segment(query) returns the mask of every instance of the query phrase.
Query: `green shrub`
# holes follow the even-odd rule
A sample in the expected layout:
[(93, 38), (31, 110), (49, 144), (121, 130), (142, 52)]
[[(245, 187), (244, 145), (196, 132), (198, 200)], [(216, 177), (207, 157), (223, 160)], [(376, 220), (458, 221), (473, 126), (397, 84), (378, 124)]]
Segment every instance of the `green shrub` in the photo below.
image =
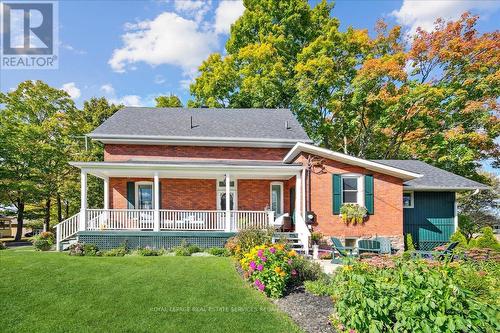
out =
[(296, 256), (293, 261), (291, 267), (296, 273), (293, 280), (295, 284), (301, 284), (305, 281), (314, 281), (323, 278), (324, 274), (321, 267), (318, 263), (300, 256)]
[(295, 250), (288, 251), (284, 245), (280, 244), (274, 244), (272, 245), (260, 245), (255, 247), (245, 254), (243, 258), (239, 261), (245, 277), (258, 289), (263, 292), (268, 296), (274, 298), (281, 297), (290, 279), (298, 273), (292, 269), (293, 262), (298, 259)]
[(498, 251), (500, 251), (500, 245), (498, 241), (496, 239), (493, 233), (493, 231), (491, 227), (485, 227), (481, 229), (481, 234), (476, 240), (475, 245), (480, 248), (489, 248)]
[(145, 248), (140, 248), (135, 251), (137, 255), (142, 256), (158, 256), (160, 255), (160, 251), (147, 247)]
[(84, 244), (84, 255), (87, 256), (100, 256), (101, 253), (99, 252), (98, 247), (94, 244)]
[(195, 253), (202, 252), (200, 248), (196, 245), (189, 245), (187, 248), (189, 253), (191, 254)]
[(229, 250), (231, 254), (240, 259), (253, 248), (260, 245), (267, 245), (272, 243), (272, 237), (274, 233), (274, 229), (270, 228), (266, 230), (263, 230), (259, 228), (249, 228), (241, 230), (237, 234), (237, 235), (227, 240), (225, 248)]
[(306, 291), (318, 296), (324, 296), (331, 295), (333, 292), (332, 288), (334, 288), (334, 287), (330, 282), (328, 279), (325, 278), (314, 281), (305, 281), (304, 284)]
[(229, 251), (225, 248), (219, 248), (215, 247), (213, 248), (209, 248), (206, 252), (212, 255), (222, 257), (226, 257), (230, 255)]
[(412, 236), (409, 232), (407, 235), (406, 233), (406, 250), (409, 251), (415, 251), (415, 247)]
[(175, 247), (172, 249), (176, 256), (190, 256), (194, 253), (201, 252), (201, 249), (197, 246), (188, 244), (184, 239), (179, 246)]
[(463, 233), (459, 230), (461, 229), (457, 229), (451, 236), (450, 238), (450, 242), (457, 242), (459, 243), (458, 246), (459, 249), (464, 249), (468, 248), (468, 245), (467, 240)]
[(101, 255), (108, 257), (122, 257), (130, 253), (127, 247), (127, 244), (125, 244), (117, 248), (107, 251), (103, 252), (103, 254)]
[(51, 232), (41, 232), (40, 234), (33, 237), (31, 241), (34, 246), (36, 250), (42, 251), (46, 251), (51, 249), (51, 248), (55, 243), (55, 238), (53, 233)]
[(487, 288), (481, 288), (473, 280), (484, 279), (477, 271), (477, 267), (464, 263), (436, 263), (419, 260), (397, 260), (393, 268), (379, 268), (363, 263), (356, 262), (351, 265), (345, 265), (331, 278), (330, 288), (316, 284), (308, 283), (308, 288), (319, 293), (327, 292), (332, 295), (335, 311), (331, 318), (332, 322), (340, 331), (377, 332), (497, 332), (500, 327), (498, 319), (498, 275), (489, 277), (495, 281)]
[(84, 245), (85, 244), (78, 242), (75, 243), (71, 244), (68, 249), (69, 250), (68, 253), (70, 256), (85, 256)]

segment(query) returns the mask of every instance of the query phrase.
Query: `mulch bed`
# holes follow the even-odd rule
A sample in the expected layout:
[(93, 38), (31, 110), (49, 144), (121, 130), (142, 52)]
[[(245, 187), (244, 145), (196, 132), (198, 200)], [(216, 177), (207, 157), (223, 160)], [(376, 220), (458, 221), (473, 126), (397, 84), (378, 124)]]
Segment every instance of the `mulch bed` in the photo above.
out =
[(328, 333), (335, 332), (328, 319), (333, 310), (333, 304), (331, 298), (327, 296), (318, 296), (311, 294), (305, 290), (302, 285), (291, 290), (283, 297), (274, 301), (278, 308), (289, 315), (298, 326), (308, 333)]

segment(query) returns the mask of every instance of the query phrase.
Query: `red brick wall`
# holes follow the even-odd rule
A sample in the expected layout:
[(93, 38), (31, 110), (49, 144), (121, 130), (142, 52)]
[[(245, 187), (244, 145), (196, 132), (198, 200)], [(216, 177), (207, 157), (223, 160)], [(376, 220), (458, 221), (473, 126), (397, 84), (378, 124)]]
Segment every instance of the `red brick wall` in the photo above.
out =
[(150, 159), (154, 160), (165, 159), (185, 159), (189, 158), (204, 159), (237, 159), (260, 160), (282, 160), (289, 150), (288, 148), (262, 148), (240, 147), (180, 146), (158, 145), (140, 145), (118, 144), (106, 144), (104, 148), (104, 161), (126, 161), (133, 158), (138, 159)]
[(274, 181), (279, 181), (283, 182), (284, 208), (285, 213), (289, 212), (289, 207), (290, 198), (289, 193), (290, 183), (293, 187), (295, 183), (294, 178), (290, 180), (264, 180), (242, 179), (238, 180), (237, 188), (238, 202), (238, 210), (254, 210), (261, 211), (270, 206), (270, 183)]
[[(216, 210), (216, 179), (161, 179), (161, 199), (162, 203), (161, 208), (166, 209), (201, 210)], [(148, 181), (153, 181), (152, 179), (142, 178), (110, 178), (109, 182), (110, 190), (110, 208), (117, 209), (127, 209), (127, 182)]]
[[(319, 230), (326, 236), (336, 236), (343, 237), (347, 236), (358, 237), (391, 236), (401, 236), (403, 233), (403, 210), (402, 203), (403, 181), (400, 179), (361, 168), (362, 167), (353, 166), (330, 160), (325, 160), (325, 174), (319, 174), (311, 173), (311, 208), (317, 215), (317, 224), (314, 230)], [(339, 216), (332, 213), (332, 174), (340, 174), (343, 173), (349, 173), (370, 174), (374, 176), (374, 215), (370, 215), (367, 221), (360, 225), (346, 225)], [(305, 161), (304, 157), (300, 156), (297, 161)]]

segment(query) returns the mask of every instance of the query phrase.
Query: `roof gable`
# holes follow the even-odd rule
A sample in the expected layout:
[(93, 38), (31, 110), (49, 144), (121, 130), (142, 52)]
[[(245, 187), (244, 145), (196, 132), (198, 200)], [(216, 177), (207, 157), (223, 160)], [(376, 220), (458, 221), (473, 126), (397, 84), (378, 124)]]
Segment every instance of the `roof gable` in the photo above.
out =
[(297, 141), (306, 142), (311, 141), (292, 113), (289, 109), (225, 109), (203, 108), (156, 108), (126, 107), (117, 112), (92, 132), (88, 136), (102, 141), (134, 139), (154, 142), (161, 140), (168, 142), (174, 140), (180, 141), (185, 140), (196, 142), (210, 141), (265, 142), (286, 143), (286, 146), (293, 146)]

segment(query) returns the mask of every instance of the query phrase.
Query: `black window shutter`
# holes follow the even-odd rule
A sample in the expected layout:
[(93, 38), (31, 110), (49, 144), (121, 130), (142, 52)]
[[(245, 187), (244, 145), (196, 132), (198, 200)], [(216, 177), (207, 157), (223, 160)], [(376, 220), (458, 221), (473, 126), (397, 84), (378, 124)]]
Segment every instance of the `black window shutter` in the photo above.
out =
[(130, 209), (134, 209), (135, 207), (135, 183), (133, 182), (127, 182), (127, 208)]

